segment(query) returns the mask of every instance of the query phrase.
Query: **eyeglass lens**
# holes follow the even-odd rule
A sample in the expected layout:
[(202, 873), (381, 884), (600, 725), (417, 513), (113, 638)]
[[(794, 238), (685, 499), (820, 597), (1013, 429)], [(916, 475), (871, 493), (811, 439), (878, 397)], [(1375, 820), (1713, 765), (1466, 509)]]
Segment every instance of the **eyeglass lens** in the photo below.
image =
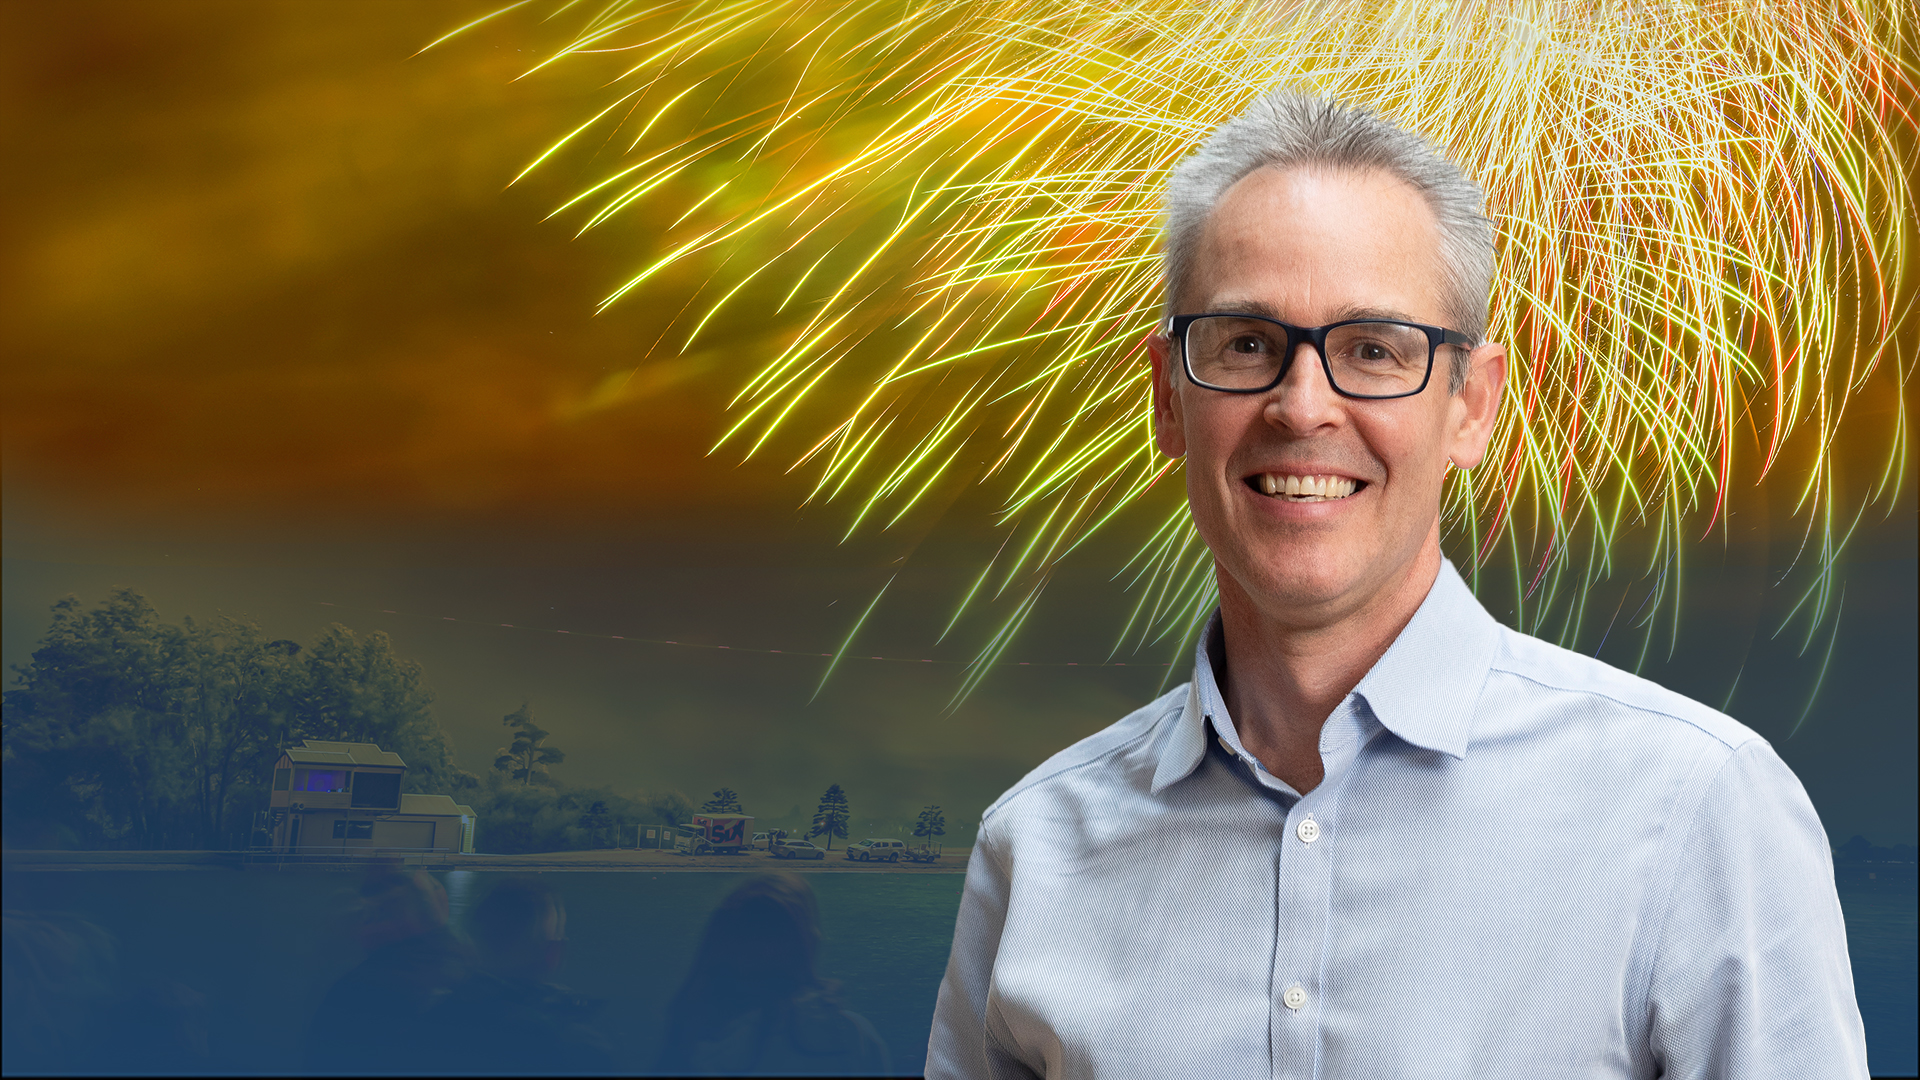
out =
[[(1344, 393), (1368, 396), (1389, 396), (1418, 390), (1427, 377), (1433, 349), (1425, 330), (1404, 323), (1383, 322), (1349, 323), (1327, 331), (1324, 353), (1334, 386)], [(1186, 333), (1188, 360), (1193, 376), (1201, 382), (1228, 389), (1258, 389), (1271, 385), (1287, 358), (1288, 334), (1284, 327), (1255, 319), (1211, 315), (1191, 322)]]

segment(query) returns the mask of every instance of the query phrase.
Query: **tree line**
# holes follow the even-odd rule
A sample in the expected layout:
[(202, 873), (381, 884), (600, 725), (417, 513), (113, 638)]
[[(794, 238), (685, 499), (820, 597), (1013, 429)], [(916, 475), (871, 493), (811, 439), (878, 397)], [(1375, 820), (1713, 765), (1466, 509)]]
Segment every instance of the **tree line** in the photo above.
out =
[(675, 822), (691, 814), (691, 802), (678, 792), (623, 792), (558, 784), (548, 770), (565, 759), (525, 705), (502, 719), (511, 732), (488, 775), (476, 776), (455, 766), (419, 665), (396, 654), (387, 635), (332, 625), (308, 643), (269, 638), (252, 622), (225, 616), (167, 624), (140, 592), (122, 587), (90, 610), (72, 596), (54, 604), (50, 627), (27, 663), (14, 667), (15, 685), (5, 691), (0, 731), (0, 786), (7, 846), (24, 848), (225, 849), (257, 843), (253, 814), (266, 807), (272, 769), (282, 750), (306, 739), (374, 743), (406, 761), (405, 792), (447, 794), (476, 808), (478, 850), (518, 852), (599, 847), (612, 825), (632, 821)]
[[(637, 791), (569, 784), (553, 774), (567, 759), (527, 704), (501, 718), (506, 741), (481, 777), (457, 768), (418, 664), (396, 655), (388, 637), (333, 624), (308, 643), (269, 638), (253, 623), (226, 616), (168, 624), (136, 590), (121, 588), (91, 610), (70, 596), (53, 605), (51, 625), (28, 662), (15, 667), (15, 686), (5, 691), (0, 731), (0, 784), (6, 844), (17, 848), (221, 849), (254, 843), (253, 813), (266, 807), (273, 766), (283, 749), (307, 739), (375, 743), (407, 762), (403, 791), (448, 794), (477, 810), (476, 850), (505, 853), (613, 847), (621, 824), (684, 824), (694, 813), (694, 803), (677, 790)], [(835, 783), (824, 794), (806, 836), (847, 839), (848, 795)], [(926, 807), (913, 833), (931, 843), (945, 832), (939, 807)], [(700, 808), (705, 813), (741, 813), (738, 793), (723, 787)]]
[[(839, 783), (830, 786), (822, 795), (812, 820), (812, 827), (804, 833), (807, 840), (825, 836), (827, 849), (831, 851), (833, 839), (847, 840), (851, 814), (848, 796)], [(913, 828), (913, 835), (928, 844), (936, 843), (945, 833), (945, 818), (940, 806), (930, 805), (922, 809)]]
[(54, 604), (50, 628), (27, 663), (15, 666), (15, 686), (5, 691), (0, 751), (8, 845), (107, 848), (223, 848), (246, 842), (253, 811), (264, 807), (272, 766), (282, 748), (307, 738), (377, 743), (407, 761), (406, 790), (457, 793), (476, 779), (455, 768), (417, 665), (396, 655), (387, 636), (333, 625), (306, 644), (270, 638), (249, 622), (225, 616), (167, 624), (140, 593), (124, 587), (90, 610), (72, 596)]

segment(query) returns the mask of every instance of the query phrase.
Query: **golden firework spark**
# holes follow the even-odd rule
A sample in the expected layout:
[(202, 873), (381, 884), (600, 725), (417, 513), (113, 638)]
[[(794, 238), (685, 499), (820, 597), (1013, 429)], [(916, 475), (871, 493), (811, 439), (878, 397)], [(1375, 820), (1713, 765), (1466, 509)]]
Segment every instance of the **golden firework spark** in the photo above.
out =
[[(625, 156), (564, 207), (592, 229), (647, 200), (677, 219), (658, 250), (605, 303), (636, 294), (672, 267), (697, 267), (712, 280), (687, 317), (687, 344), (728, 318), (765, 319), (740, 296), (784, 296), (778, 354), (747, 369), (721, 444), (750, 456), (790, 444), (816, 498), (847, 501), (850, 530), (887, 528), (975, 483), (993, 487), (1008, 541), (960, 602), (960, 612), (1004, 595), (1012, 610), (983, 648), (963, 696), (1002, 653), (1063, 558), (1116, 523), (1147, 536), (1130, 570), (1139, 601), (1121, 643), (1183, 638), (1214, 602), (1211, 562), (1153, 448), (1142, 338), (1158, 319), (1160, 193), (1171, 166), (1258, 94), (1285, 84), (1368, 106), (1437, 143), (1486, 186), (1497, 231), (1496, 291), (1488, 336), (1511, 347), (1510, 398), (1485, 465), (1452, 478), (1445, 521), (1478, 573), (1501, 550), (1510, 557), (1526, 628), (1570, 640), (1624, 533), (1643, 531), (1656, 569), (1676, 570), (1681, 543), (1716, 527), (1735, 479), (1774, 476), (1789, 453), (1817, 570), (1807, 609), (1822, 619), (1844, 530), (1832, 451), (1850, 403), (1887, 351), (1913, 219), (1902, 140), (1915, 130), (1910, 11), (1856, 0), (1133, 2), (781, 0), (612, 0), (545, 63), (619, 60), (608, 103), (534, 162), (593, 138)], [(1888, 496), (1903, 483), (1905, 419), (1898, 413), (1884, 475), (1868, 498)]]

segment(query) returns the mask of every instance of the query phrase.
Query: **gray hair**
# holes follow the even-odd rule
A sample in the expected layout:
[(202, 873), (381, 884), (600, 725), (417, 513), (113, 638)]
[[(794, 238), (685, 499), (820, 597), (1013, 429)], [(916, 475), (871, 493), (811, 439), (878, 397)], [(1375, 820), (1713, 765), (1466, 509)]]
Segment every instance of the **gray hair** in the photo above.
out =
[[(1167, 219), (1164, 258), (1166, 316), (1175, 315), (1175, 303), (1191, 272), (1206, 220), (1221, 197), (1238, 181), (1259, 169), (1307, 167), (1382, 171), (1410, 185), (1423, 196), (1438, 225), (1447, 317), (1453, 328), (1480, 342), (1485, 331), (1493, 268), (1493, 229), (1484, 211), (1485, 196), (1481, 186), (1425, 139), (1389, 123), (1374, 112), (1286, 90), (1276, 90), (1257, 98), (1239, 115), (1219, 127), (1173, 171), (1166, 188)], [(1466, 375), (1465, 355), (1456, 355), (1449, 388), (1457, 392)]]

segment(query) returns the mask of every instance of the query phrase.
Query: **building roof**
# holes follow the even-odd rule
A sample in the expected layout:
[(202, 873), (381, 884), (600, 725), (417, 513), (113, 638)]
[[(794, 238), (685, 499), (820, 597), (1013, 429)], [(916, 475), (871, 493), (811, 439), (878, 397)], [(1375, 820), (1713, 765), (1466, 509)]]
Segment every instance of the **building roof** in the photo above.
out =
[(469, 806), (458, 804), (449, 796), (438, 794), (402, 794), (398, 813), (431, 816), (458, 816), (475, 817), (473, 809)]
[(284, 752), (296, 764), (349, 766), (353, 764), (351, 756), (346, 754), (310, 751), (298, 748), (290, 748)]
[(382, 750), (375, 744), (326, 741), (307, 739), (303, 748), (289, 748), (286, 752), (293, 762), (304, 764), (379, 766), (406, 768), (403, 760), (396, 754)]

